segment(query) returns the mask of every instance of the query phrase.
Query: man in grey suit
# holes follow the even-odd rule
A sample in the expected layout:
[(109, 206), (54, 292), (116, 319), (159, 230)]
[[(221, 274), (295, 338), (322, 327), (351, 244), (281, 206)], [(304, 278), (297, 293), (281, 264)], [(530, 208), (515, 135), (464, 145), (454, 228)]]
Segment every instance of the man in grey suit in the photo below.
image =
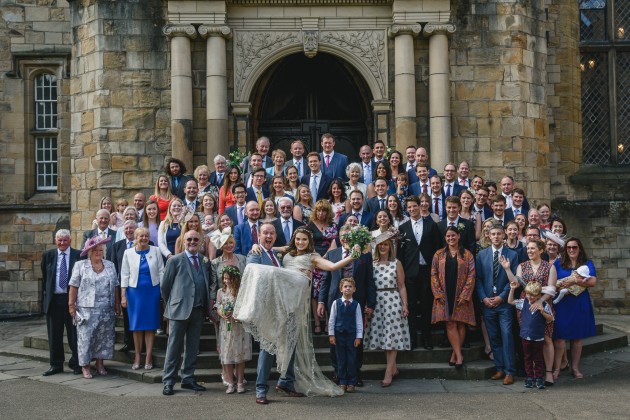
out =
[(55, 236), (56, 249), (49, 250), (44, 253), (41, 263), (42, 279), (42, 308), (46, 316), (49, 343), (50, 367), (42, 376), (48, 376), (63, 372), (64, 354), (63, 332), (65, 328), (72, 356), (69, 361), (69, 366), (75, 374), (80, 374), (82, 370), (78, 363), (77, 350), (77, 333), (68, 309), (68, 283), (75, 262), (80, 259), (80, 251), (70, 247), (71, 243), (70, 230), (60, 229)]
[[(259, 232), (260, 244), (263, 249), (259, 255), (250, 251), (247, 257), (247, 264), (259, 264), (280, 267), (281, 264), (272, 248), (276, 240), (276, 227), (271, 223), (262, 223), (259, 228)], [(261, 349), (258, 357), (256, 387), (256, 403), (261, 404), (268, 404), (267, 395), (269, 386), (267, 384), (272, 365), (275, 360), (275, 356)], [(296, 392), (294, 386), (295, 379), (294, 366), (295, 352), (289, 363), (285, 377), (280, 377), (276, 385), (276, 391), (280, 391), (285, 392), (288, 397), (305, 397), (303, 393)]]
[(206, 388), (196, 382), (194, 376), (196, 365), (203, 320), (208, 312), (210, 300), (208, 264), (203, 261), (203, 256), (198, 251), (200, 244), (200, 236), (198, 232), (191, 230), (186, 233), (184, 237), (186, 251), (168, 259), (162, 281), (160, 285), (161, 293), (165, 306), (164, 317), (170, 320), (170, 334), (168, 338), (165, 363), (163, 373), (164, 395), (174, 395), (173, 387), (176, 381), (178, 369), (181, 365), (181, 352), (185, 350), (183, 365), (181, 372), (181, 388), (204, 392)]

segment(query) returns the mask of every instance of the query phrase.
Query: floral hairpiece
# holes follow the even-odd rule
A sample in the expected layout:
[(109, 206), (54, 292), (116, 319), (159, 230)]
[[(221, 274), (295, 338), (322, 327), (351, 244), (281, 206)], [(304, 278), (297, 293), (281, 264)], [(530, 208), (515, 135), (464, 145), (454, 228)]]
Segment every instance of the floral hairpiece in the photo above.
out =
[(313, 234), (311, 230), (305, 227), (301, 226), (294, 230), (294, 236), (298, 233), (302, 233), (307, 235), (308, 236), (312, 239), (313, 238)]
[(224, 266), (221, 272), (221, 276), (222, 275), (225, 273), (227, 273), (232, 276), (240, 278), (241, 276), (240, 270), (237, 267), (229, 265), (225, 265), (227, 266)]

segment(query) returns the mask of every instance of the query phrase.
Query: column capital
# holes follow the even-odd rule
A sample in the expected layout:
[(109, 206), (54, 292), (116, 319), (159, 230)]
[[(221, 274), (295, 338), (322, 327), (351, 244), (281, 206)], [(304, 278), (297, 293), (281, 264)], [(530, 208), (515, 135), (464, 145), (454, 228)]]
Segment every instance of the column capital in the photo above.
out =
[(394, 38), (399, 35), (411, 35), (414, 37), (420, 33), (422, 28), (420, 24), (416, 23), (403, 24), (393, 23), (388, 29), (388, 35), (390, 38)]
[(452, 23), (444, 22), (446, 23), (426, 23), (423, 30), (423, 34), (426, 38), (436, 34), (452, 35), (456, 30), (456, 25)]
[(233, 113), (235, 115), (245, 116), (249, 116), (251, 113), (252, 108), (252, 104), (249, 102), (231, 102)]
[(209, 25), (203, 24), (199, 26), (198, 31), (201, 37), (205, 39), (210, 37), (217, 36), (222, 37), (229, 40), (232, 36), (232, 31), (228, 26), (224, 25)]
[(197, 36), (197, 32), (194, 26), (190, 24), (167, 24), (163, 29), (163, 34), (167, 36), (169, 39), (175, 37), (187, 37), (194, 40)]

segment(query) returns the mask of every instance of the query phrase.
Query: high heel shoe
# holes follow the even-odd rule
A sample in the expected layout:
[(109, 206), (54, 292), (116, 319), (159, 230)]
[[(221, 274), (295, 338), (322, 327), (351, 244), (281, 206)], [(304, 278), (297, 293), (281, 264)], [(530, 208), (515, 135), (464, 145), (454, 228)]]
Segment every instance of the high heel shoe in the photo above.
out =
[(450, 361), (448, 362), (449, 366), (456, 366), (456, 362)]
[(392, 375), (393, 379), (394, 379), (399, 376), (400, 372), (399, 369), (396, 369), (395, 373)]
[(392, 381), (388, 382), (385, 382), (384, 380), (382, 381), (381, 382), (381, 386), (382, 388), (386, 388), (390, 386), (391, 386)]
[[(545, 380), (544, 383), (545, 386), (548, 387), (552, 386), (556, 383), (554, 382), (553, 382)], [(547, 370), (546, 373), (552, 373), (552, 377), (555, 382), (555, 378), (553, 378), (553, 371), (551, 371)]]
[(569, 366), (570, 364), (568, 360), (566, 360), (566, 364), (564, 366), (560, 367), (560, 371), (564, 371), (569, 369)]
[(93, 375), (91, 373), (91, 369), (89, 365), (87, 366), (82, 367), (82, 373), (84, 378), (87, 379), (92, 379), (93, 377)]
[(321, 327), (319, 326), (315, 326), (314, 330), (314, 334), (316, 335), (320, 335), (322, 334), (321, 329)]
[(96, 368), (98, 375), (103, 376), (105, 376), (109, 373), (105, 370), (104, 366), (96, 366)]

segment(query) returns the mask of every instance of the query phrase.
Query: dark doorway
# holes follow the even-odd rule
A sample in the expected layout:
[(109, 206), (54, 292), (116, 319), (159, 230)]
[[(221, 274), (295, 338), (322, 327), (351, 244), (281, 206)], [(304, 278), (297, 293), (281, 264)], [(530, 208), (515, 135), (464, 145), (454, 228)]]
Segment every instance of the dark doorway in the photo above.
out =
[(271, 67), (261, 79), (255, 92), (253, 130), (255, 137), (265, 135), (271, 139), (271, 150), (279, 148), (284, 150), (289, 158), (290, 142), (296, 138), (304, 141), (307, 151), (320, 151), (320, 136), (328, 131), (336, 137), (336, 150), (349, 156), (351, 160), (357, 159), (360, 146), (364, 144), (371, 144), (372, 130), (371, 94), (363, 79), (351, 65), (329, 54), (319, 53), (315, 58), (308, 58), (302, 54), (295, 54), (282, 59)]

